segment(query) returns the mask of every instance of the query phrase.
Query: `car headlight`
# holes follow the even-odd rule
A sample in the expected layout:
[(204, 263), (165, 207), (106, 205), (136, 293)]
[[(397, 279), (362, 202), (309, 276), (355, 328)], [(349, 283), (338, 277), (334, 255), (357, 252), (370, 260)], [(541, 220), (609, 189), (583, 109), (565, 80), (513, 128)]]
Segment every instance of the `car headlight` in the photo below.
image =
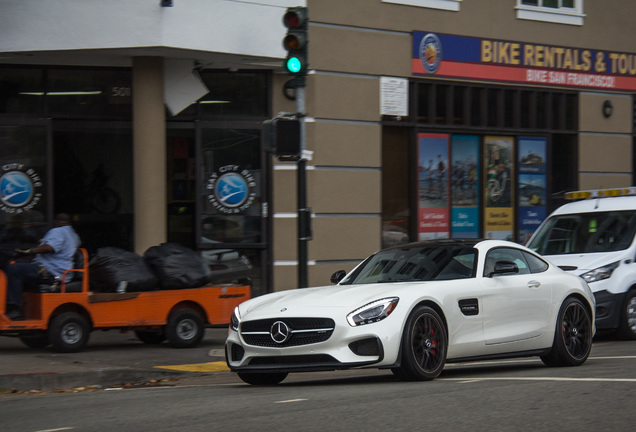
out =
[(347, 320), (351, 326), (356, 326), (374, 323), (382, 320), (391, 314), (397, 305), (399, 298), (395, 297), (380, 299), (365, 305), (353, 311), (347, 315)]
[(238, 331), (238, 329), (240, 321), (240, 316), (239, 309), (237, 306), (233, 311), (231, 316), (231, 320), (230, 329), (234, 331)]
[(585, 273), (579, 276), (589, 283), (607, 279), (610, 277), (613, 272), (619, 265), (621, 261), (619, 261), (600, 267)]

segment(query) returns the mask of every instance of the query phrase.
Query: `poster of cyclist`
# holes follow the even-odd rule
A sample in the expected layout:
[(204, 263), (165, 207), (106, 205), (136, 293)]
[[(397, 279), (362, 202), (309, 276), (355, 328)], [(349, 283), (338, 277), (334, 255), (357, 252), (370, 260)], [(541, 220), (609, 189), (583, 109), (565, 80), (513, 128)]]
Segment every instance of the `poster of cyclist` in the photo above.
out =
[(418, 194), (419, 198), (418, 221), (418, 236), (420, 240), (442, 238), (449, 238), (449, 156), (449, 134), (429, 134), (419, 133), (418, 138)]
[(485, 234), (487, 238), (513, 240), (513, 225), (514, 221), (512, 204), (514, 187), (512, 175), (514, 158), (513, 153), (514, 137), (486, 136), (484, 140), (484, 168), (486, 184), (485, 191), (485, 212), (484, 216)]
[(518, 147), (519, 162), (518, 167), (519, 174), (518, 199), (519, 212), (518, 229), (518, 241), (525, 243), (546, 217), (546, 202), (547, 198), (546, 187), (547, 180), (546, 173), (546, 138), (520, 137)]
[(478, 164), (479, 146), (479, 137), (472, 135), (451, 135), (451, 170), (450, 174), (451, 192), (451, 238), (478, 238), (480, 226), (478, 184), (479, 186), (479, 168)]

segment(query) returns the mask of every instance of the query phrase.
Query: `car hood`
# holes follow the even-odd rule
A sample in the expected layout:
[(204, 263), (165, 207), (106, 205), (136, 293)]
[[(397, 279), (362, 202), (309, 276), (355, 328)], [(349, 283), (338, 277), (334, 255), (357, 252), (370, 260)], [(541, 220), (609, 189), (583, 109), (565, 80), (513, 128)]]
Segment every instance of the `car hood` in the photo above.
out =
[(551, 255), (543, 257), (558, 266), (569, 266), (576, 267), (576, 270), (569, 271), (571, 274), (580, 275), (586, 272), (622, 259), (622, 258), (626, 251), (618, 251), (614, 252), (593, 253), (583, 254)]
[(321, 309), (325, 310), (324, 314), (328, 314), (327, 310), (337, 310), (346, 309), (346, 313), (365, 305), (375, 300), (399, 295), (400, 290), (414, 283), (376, 283), (372, 284), (350, 285), (342, 285), (297, 289), (273, 293), (254, 298), (243, 303), (239, 307), (243, 319), (257, 319), (265, 317), (278, 316), (284, 311), (286, 315), (291, 316), (296, 314), (300, 315)]

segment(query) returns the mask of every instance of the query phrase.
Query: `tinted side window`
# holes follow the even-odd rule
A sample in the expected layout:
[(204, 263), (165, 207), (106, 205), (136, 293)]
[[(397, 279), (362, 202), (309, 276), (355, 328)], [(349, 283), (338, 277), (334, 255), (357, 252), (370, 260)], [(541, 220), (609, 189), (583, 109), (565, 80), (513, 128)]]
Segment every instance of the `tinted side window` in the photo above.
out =
[(511, 248), (496, 248), (488, 252), (485, 263), (484, 272), (484, 276), (488, 277), (488, 276), (494, 269), (496, 262), (501, 261), (506, 261), (515, 263), (519, 270), (517, 274), (530, 274), (530, 269), (521, 251)]
[(531, 273), (540, 273), (544, 272), (548, 269), (549, 265), (544, 261), (538, 257), (526, 252), (522, 252), (522, 253), (528, 264)]

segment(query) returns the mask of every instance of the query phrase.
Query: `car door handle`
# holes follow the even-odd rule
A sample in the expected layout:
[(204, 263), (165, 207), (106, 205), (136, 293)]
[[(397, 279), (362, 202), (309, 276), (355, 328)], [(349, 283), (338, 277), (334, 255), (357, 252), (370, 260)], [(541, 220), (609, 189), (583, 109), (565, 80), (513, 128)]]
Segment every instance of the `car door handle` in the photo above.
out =
[(529, 281), (527, 285), (530, 288), (539, 288), (541, 285), (542, 284), (538, 281), (536, 281), (532, 280), (534, 281)]

